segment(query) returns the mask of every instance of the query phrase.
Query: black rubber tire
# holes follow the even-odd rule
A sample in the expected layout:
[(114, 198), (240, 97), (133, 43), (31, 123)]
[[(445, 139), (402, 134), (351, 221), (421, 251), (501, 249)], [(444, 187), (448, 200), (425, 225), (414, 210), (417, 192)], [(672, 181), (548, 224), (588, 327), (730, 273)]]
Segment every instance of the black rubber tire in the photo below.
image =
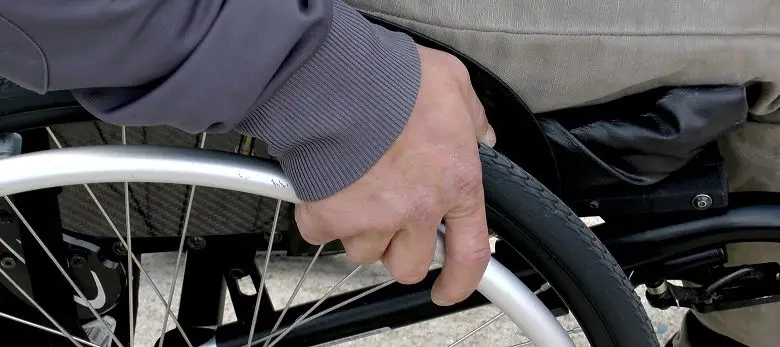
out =
[(576, 318), (592, 347), (645, 347), (660, 346), (657, 338), (639, 298), (619, 265), (589, 228), (560, 200), (540, 183), (512, 162), (492, 149), (480, 146), (489, 227), (504, 241), (524, 258), (537, 270), (559, 295)]

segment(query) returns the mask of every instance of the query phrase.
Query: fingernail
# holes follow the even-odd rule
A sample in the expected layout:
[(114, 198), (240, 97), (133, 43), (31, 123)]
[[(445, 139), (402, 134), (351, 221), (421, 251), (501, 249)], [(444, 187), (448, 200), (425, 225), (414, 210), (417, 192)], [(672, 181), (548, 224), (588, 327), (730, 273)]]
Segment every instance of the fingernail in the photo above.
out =
[(453, 304), (451, 301), (442, 299), (440, 294), (436, 294), (440, 292), (440, 289), (438, 289), (438, 282), (435, 282), (432, 288), (431, 295), (431, 299), (433, 303), (439, 306), (449, 306)]
[(433, 303), (439, 306), (448, 306), (452, 305), (452, 303), (439, 299), (434, 296), (432, 296), (432, 299)]
[(482, 143), (492, 148), (493, 147), (495, 146), (497, 140), (495, 132), (492, 126), (488, 125), (488, 128)]

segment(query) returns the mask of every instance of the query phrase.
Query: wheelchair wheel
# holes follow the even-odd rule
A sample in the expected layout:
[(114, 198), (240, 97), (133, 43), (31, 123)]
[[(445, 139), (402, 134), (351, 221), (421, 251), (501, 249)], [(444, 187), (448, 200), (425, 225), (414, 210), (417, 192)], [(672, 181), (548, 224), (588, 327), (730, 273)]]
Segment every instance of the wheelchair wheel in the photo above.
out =
[[(138, 276), (149, 280), (166, 313), (158, 346), (247, 346), (300, 346), (329, 345), (491, 304), (501, 312), (486, 322), (474, 322), (472, 331), (453, 332), (450, 345), (484, 345), (475, 335), (500, 318), (523, 329), (511, 345), (574, 346), (567, 333), (581, 332), (585, 339), (577, 344), (600, 347), (655, 346), (659, 344), (639, 300), (619, 266), (589, 229), (558, 199), (527, 173), (492, 149), (480, 147), (489, 227), (497, 238), (494, 257), (476, 295), (453, 307), (437, 307), (430, 302), (430, 289), (438, 271), (434, 268), (421, 284), (406, 286), (390, 281), (340, 294), (338, 289), (363, 268), (357, 266), (316, 301), (294, 305), (295, 296), (324, 250), (320, 246), (281, 311), (270, 304), (265, 285), (272, 248), (286, 203), (299, 201), (275, 162), (248, 156), (207, 150), (205, 133), (193, 149), (151, 146), (92, 146), (36, 151), (0, 160), (0, 194), (7, 204), (6, 225), (19, 226), (20, 248), (0, 239), (5, 262), (0, 267), (0, 331), (28, 332), (21, 337), (24, 345), (133, 346), (136, 332), (138, 302), (136, 282)], [(256, 293), (247, 295), (248, 300), (233, 302), (236, 312), (244, 312), (236, 323), (208, 325), (194, 323), (180, 306), (178, 318), (171, 308), (174, 290), (159, 290), (139, 259), (141, 253), (168, 250), (177, 250), (173, 284), (186, 252), (188, 273), (210, 238), (195, 235), (198, 229), (244, 217), (231, 209), (237, 206), (266, 211), (272, 205), (260, 268), (250, 279)], [(182, 219), (173, 221), (180, 229), (175, 237), (157, 235), (153, 223), (170, 216), (156, 211), (155, 193), (168, 205), (181, 200)], [(85, 230), (68, 230), (61, 234), (51, 223), (82, 221), (93, 217), (76, 210), (88, 207), (102, 220), (109, 235), (85, 235)], [(221, 207), (231, 215), (219, 217), (214, 209), (206, 216), (194, 216), (194, 202), (232, 200)], [(97, 281), (97, 270), (114, 269), (105, 278), (119, 289), (109, 295), (97, 293), (87, 268)], [(246, 247), (253, 230), (214, 236), (214, 242)], [(37, 134), (47, 134), (55, 146), (62, 142), (49, 127), (22, 134), (22, 143), (30, 149)], [(570, 312), (580, 327), (565, 330), (553, 316)], [(86, 203), (63, 207), (75, 190), (86, 194)], [(260, 244), (249, 244), (252, 262)], [(182, 292), (199, 284), (184, 280)], [(205, 310), (207, 300), (204, 294), (196, 299)], [(58, 126), (61, 134), (66, 127), (85, 126), (81, 123)], [(45, 202), (45, 194), (54, 194), (54, 203)], [(230, 256), (210, 263), (234, 261)], [(117, 138), (115, 130), (103, 139)], [(247, 278), (231, 271), (233, 279)], [(42, 334), (42, 342), (28, 343)], [(239, 238), (239, 243), (227, 243), (230, 238)], [(46, 276), (35, 275), (37, 270), (46, 271)], [(162, 188), (174, 185), (182, 190)], [(250, 200), (260, 195), (265, 200)], [(126, 129), (121, 128), (124, 143)], [(166, 242), (175, 246), (165, 249)]]

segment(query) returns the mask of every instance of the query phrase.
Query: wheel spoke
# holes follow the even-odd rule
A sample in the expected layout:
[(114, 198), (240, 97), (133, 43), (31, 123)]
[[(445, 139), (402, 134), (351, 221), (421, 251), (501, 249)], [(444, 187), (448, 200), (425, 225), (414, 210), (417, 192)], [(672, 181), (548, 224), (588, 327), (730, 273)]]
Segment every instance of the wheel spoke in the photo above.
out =
[[(109, 215), (92, 190), (87, 184), (81, 185), (84, 187), (110, 227), (120, 242), (126, 250), (130, 248), (129, 245)], [(161, 302), (166, 303), (165, 299), (161, 292), (154, 282), (137, 257), (132, 253), (128, 251), (128, 256), (132, 258), (132, 262), (138, 267), (142, 275), (148, 280), (151, 285), (151, 287)], [(166, 314), (170, 315), (174, 323), (189, 347), (193, 347), (193, 346), (176, 316), (168, 307)], [(55, 143), (60, 149), (62, 146), (50, 128), (46, 128)], [(132, 273), (132, 268), (128, 265), (128, 273)], [(128, 281), (129, 284), (133, 282)], [(132, 279), (132, 277), (127, 278)]]
[[(67, 338), (73, 343), (77, 346), (81, 346), (74, 338), (71, 334), (66, 331), (61, 325), (56, 322), (50, 314), (46, 311), (14, 280), (0, 267), (0, 274), (22, 295), (42, 314), (57, 328), (59, 329), (63, 336)], [(10, 245), (9, 245), (0, 237), (0, 242), (6, 249), (10, 249)], [(13, 316), (3, 314), (6, 316), (11, 317)]]
[[(117, 237), (118, 241), (128, 250), (128, 244), (123, 237), (116, 226), (108, 215), (104, 208), (95, 195), (89, 186), (85, 184), (84, 186), (94, 202), (103, 215), (106, 221), (107, 221)], [(141, 273), (149, 282), (156, 295), (161, 302), (165, 302), (165, 298), (137, 257), (133, 254), (128, 252), (129, 255), (131, 255), (133, 263), (138, 267)], [(188, 346), (189, 347), (193, 347), (176, 316), (168, 306), (166, 314), (170, 315), (172, 320), (183, 337)]]
[(325, 301), (329, 297), (334, 294), (337, 289), (362, 269), (363, 269), (363, 265), (358, 265), (346, 276), (339, 282), (335, 285), (320, 299), (308, 310), (296, 319), (291, 326), (287, 327), (277, 338), (270, 343), (269, 347), (273, 347), (277, 343), (285, 336), (294, 328), (298, 325), (297, 323), (303, 320)]
[[(252, 346), (263, 342), (263, 347), (272, 347), (276, 345), (287, 336), (288, 340), (297, 339), (302, 330), (292, 330), (318, 319), (330, 313), (393, 284), (395, 281), (386, 282), (369, 289), (344, 301), (334, 297), (339, 288), (361, 270), (362, 266), (355, 267), (351, 272), (332, 287), (319, 300), (312, 304), (307, 304), (297, 312), (307, 311), (297, 317), (288, 317), (284, 325), (282, 323), (288, 310), (292, 306), (309, 274), (324, 249), (324, 245), (320, 246), (303, 273), (293, 291), (271, 329), (264, 328), (268, 333), (262, 332), (263, 338), (253, 341), (259, 314), (260, 305), (270, 301), (262, 298), (266, 288), (271, 253), (276, 236), (276, 232), (281, 206), (281, 200), (277, 200), (277, 204), (268, 244), (260, 279), (256, 292), (257, 296), (248, 336), (247, 346)], [(162, 327), (162, 333), (158, 347), (163, 347), (167, 328), (168, 319), (172, 318), (188, 346), (192, 345), (171, 309), (176, 288), (176, 281), (182, 263), (187, 263), (184, 245), (186, 240), (196, 187), (210, 184), (200, 180), (182, 181), (191, 184), (189, 191), (184, 221), (182, 227), (171, 287), (166, 299), (139, 261), (141, 255), (136, 256), (133, 252), (130, 211), (130, 195), (129, 186), (130, 181), (135, 182), (138, 177), (130, 175), (125, 178), (119, 178), (110, 182), (123, 182), (125, 222), (126, 229), (123, 233), (118, 230), (105, 210), (87, 184), (83, 185), (122, 243), (125, 247), (127, 254), (129, 304), (129, 347), (132, 347), (135, 340), (134, 332), (136, 316), (134, 314), (137, 305), (133, 299), (137, 288), (133, 286), (133, 278), (139, 276), (136, 271), (140, 271), (149, 281), (156, 294), (162, 301), (165, 311)], [(107, 328), (109, 327), (105, 320), (89, 302), (66, 270), (55, 258), (53, 253), (47, 247), (30, 226), (10, 199), (5, 197), (8, 203), (34, 237), (83, 301), (87, 303), (93, 315)], [(7, 318), (19, 323), (39, 328), (46, 332), (66, 337), (79, 347), (84, 340), (79, 339), (63, 329), (47, 315), (53, 326), (45, 321), (40, 320), (44, 325), (27, 321), (0, 312), (0, 318)], [(453, 342), (448, 346), (456, 346), (483, 330), (488, 326), (505, 315), (509, 316), (514, 314), (512, 310), (507, 310), (506, 314), (502, 312), (486, 321)], [(238, 150), (238, 152), (251, 152), (252, 143), (243, 141)], [(581, 332), (581, 328), (577, 327), (568, 330), (562, 329), (559, 324), (557, 328), (560, 333), (566, 332), (570, 335)], [(128, 142), (126, 127), (121, 127), (121, 141), (125, 146)], [(58, 147), (63, 148), (52, 131), (47, 127), (49, 133)], [(123, 347), (112, 330), (107, 330), (117, 345)], [(533, 294), (550, 289), (550, 285), (546, 283)], [(200, 148), (204, 148), (206, 136), (205, 132), (200, 139)], [(512, 347), (517, 347), (530, 345), (532, 341), (524, 341)], [(328, 308), (316, 313), (318, 308), (324, 306)], [(529, 336), (533, 336), (534, 329), (528, 329)], [(36, 308), (46, 315), (42, 308), (36, 304)], [(85, 341), (85, 345), (93, 346), (96, 344)], [(4, 277), (11, 279), (1, 268)], [(202, 189), (198, 191), (199, 196), (205, 193)], [(139, 270), (132, 269), (136, 265)], [(55, 326), (62, 332), (56, 331)], [(150, 180), (155, 183), (160, 181)], [(281, 196), (270, 194), (275, 197)], [(255, 265), (256, 270), (259, 265)], [(136, 225), (136, 229), (140, 226)]]
[(498, 319), (504, 316), (504, 312), (501, 312), (483, 323), (451, 344), (447, 347), (452, 347), (457, 345), (464, 341), (475, 334), (483, 329)]
[[(391, 280), (368, 290), (362, 293), (340, 303), (302, 320), (296, 320), (288, 329), (301, 326), (321, 317), (325, 315), (360, 299), (364, 297), (380, 290), (397, 282), (395, 280)], [(257, 340), (251, 344), (255, 345), (261, 342), (269, 340), (286, 332), (284, 331), (279, 331)], [(279, 341), (275, 341), (272, 343), (276, 343)]]
[(254, 336), (255, 324), (256, 324), (263, 292), (265, 289), (265, 281), (267, 277), (267, 270), (275, 236), (282, 200), (277, 200), (274, 218), (268, 243), (262, 272), (261, 273), (261, 280), (259, 285), (256, 290), (257, 296), (253, 314), (253, 316), (248, 337), (247, 346), (251, 345), (253, 334)]
[(72, 337), (72, 342), (78, 346), (80, 342), (81, 343), (88, 346), (95, 347), (101, 347), (91, 342), (77, 337), (72, 336), (66, 332), (64, 333), (60, 331), (41, 325), (22, 319), (0, 312), (0, 317), (8, 319), (31, 327), (51, 333), (60, 336), (67, 338)]
[[(483, 329), (505, 315), (504, 311), (494, 316), (455, 341), (447, 347), (456, 346)], [(534, 295), (537, 295), (551, 288), (551, 285), (547, 281), (535, 291), (534, 290)], [(529, 343), (529, 341), (525, 341)]]
[(546, 282), (532, 294), (537, 295), (549, 289), (551, 289), (551, 285), (547, 282)]
[[(3, 197), (9, 206), (41, 247), (58, 270), (86, 305), (85, 305), (91, 312), (97, 320), (101, 322), (106, 330), (111, 336), (115, 343), (121, 347), (124, 347), (102, 317), (88, 300), (82, 291), (70, 277), (45, 244), (34, 230), (27, 220), (13, 202), (7, 195)], [(6, 249), (11, 247), (3, 242)]]
[[(307, 267), (298, 282), (279, 317), (276, 321), (273, 327), (270, 332), (270, 334), (273, 334), (279, 326), (281, 322), (285, 316), (292, 303), (296, 297), (304, 282), (325, 246), (325, 244), (320, 245), (308, 266)], [(264, 347), (268, 347), (270, 343), (270, 339), (267, 339), (263, 346)], [(250, 334), (250, 340), (252, 335)]]
[[(154, 283), (151, 277), (142, 265), (136, 256), (132, 254), (132, 259), (134, 264), (138, 267), (141, 273), (149, 282), (153, 290), (158, 298), (163, 302), (165, 302), (165, 298), (159, 289)], [(193, 347), (193, 346), (178, 320), (173, 312), (169, 309), (167, 312), (167, 314), (171, 315), (171, 319), (175, 324), (182, 335), (188, 347)], [(123, 238), (118, 239), (123, 245), (123, 246), (127, 247), (127, 244)]]
[[(501, 312), (474, 329), (451, 344), (447, 347), (452, 347), (457, 345), (475, 334), (505, 315), (505, 313)], [(545, 282), (541, 287), (534, 292), (534, 295), (537, 295), (551, 288), (548, 282)], [(527, 341), (515, 346), (526, 346), (523, 344), (530, 344), (530, 341)], [(572, 330), (566, 332), (570, 334)]]
[[(565, 332), (570, 335), (571, 335), (582, 332), (582, 331), (581, 327), (575, 327), (573, 328), (569, 329)], [(534, 343), (532, 342), (534, 341), (526, 340), (528, 341), (521, 342), (521, 343), (510, 346), (511, 347), (521, 347), (528, 346)]]
[[(376, 292), (390, 285), (397, 283), (395, 280), (391, 280), (344, 301), (320, 312), (302, 320), (298, 319), (294, 322), (291, 325), (288, 329), (301, 326), (330, 313), (375, 292)], [(286, 331), (271, 333), (267, 336), (253, 342), (253, 345), (265, 341), (267, 341), (285, 332)], [(551, 288), (550, 283), (545, 283), (533, 294), (538, 294)], [(581, 331), (581, 328), (574, 328), (566, 331), (571, 334)], [(279, 339), (273, 341), (273, 343), (277, 343)], [(310, 309), (308, 313), (313, 310)], [(532, 343), (527, 341), (526, 341), (527, 343)]]
[[(134, 290), (132, 254), (132, 243), (130, 219), (129, 188), (129, 183), (124, 181), (125, 219), (127, 245), (126, 247), (127, 253), (128, 299), (129, 311), (128, 315), (129, 337), (129, 346), (134, 347), (134, 328), (135, 324), (134, 319)], [(126, 127), (122, 125), (121, 130), (122, 144), (127, 145)]]
[[(167, 313), (170, 311), (176, 286), (176, 281), (180, 268), (182, 255), (187, 233), (192, 207), (194, 199), (196, 186), (192, 185), (190, 188), (190, 193), (188, 199), (183, 226), (178, 249), (173, 277), (171, 281), (171, 287), (169, 293), (168, 299), (165, 303), (166, 307), (161, 332), (159, 347), (163, 347), (167, 329), (168, 318), (171, 316)], [(201, 149), (205, 148), (206, 138), (206, 134), (204, 131), (201, 135), (199, 147)]]

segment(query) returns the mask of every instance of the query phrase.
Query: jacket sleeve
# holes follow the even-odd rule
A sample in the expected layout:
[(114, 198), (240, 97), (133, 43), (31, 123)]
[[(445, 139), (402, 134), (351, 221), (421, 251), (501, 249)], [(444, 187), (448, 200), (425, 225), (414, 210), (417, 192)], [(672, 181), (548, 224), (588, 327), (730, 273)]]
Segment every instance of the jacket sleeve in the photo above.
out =
[(179, 1), (140, 0), (109, 1), (101, 0), (29, 0), (0, 2), (0, 75), (38, 93), (69, 89), (86, 109), (108, 123), (132, 126), (170, 125), (189, 132), (223, 132), (232, 130), (264, 140), (291, 179), (299, 197), (305, 200), (322, 199), (348, 186), (369, 170), (401, 133), (414, 106), (420, 79), (420, 64), (417, 49), (409, 37), (371, 24), (341, 0), (201, 0)]

